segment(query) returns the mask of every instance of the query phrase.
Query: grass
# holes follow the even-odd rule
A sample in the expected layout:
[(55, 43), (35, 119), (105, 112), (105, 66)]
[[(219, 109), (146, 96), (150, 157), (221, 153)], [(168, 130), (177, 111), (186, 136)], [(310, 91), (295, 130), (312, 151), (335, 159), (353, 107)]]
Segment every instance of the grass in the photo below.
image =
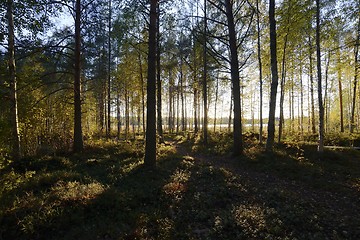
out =
[(243, 156), (232, 159), (228, 153), (231, 146), (227, 133), (211, 136), (208, 147), (202, 146), (200, 138), (195, 137), (171, 136), (165, 144), (158, 145), (158, 165), (156, 169), (143, 168), (143, 144), (140, 139), (132, 142), (98, 141), (89, 142), (83, 154), (56, 156), (45, 156), (28, 158), (16, 163), (11, 163), (0, 170), (0, 239), (267, 239), (360, 239), (360, 233), (360, 173), (360, 152), (349, 150), (326, 150), (323, 160), (319, 161), (316, 155), (316, 146), (307, 143), (291, 142), (277, 146), (273, 154), (267, 154), (254, 142), (251, 134), (246, 135), (246, 150)]

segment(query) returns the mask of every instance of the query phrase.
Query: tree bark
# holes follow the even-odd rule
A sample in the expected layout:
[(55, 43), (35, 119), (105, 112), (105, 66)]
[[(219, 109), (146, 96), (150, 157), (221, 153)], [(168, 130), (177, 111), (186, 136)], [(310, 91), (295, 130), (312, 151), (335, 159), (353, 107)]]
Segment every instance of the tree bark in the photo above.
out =
[(310, 64), (309, 69), (310, 81), (311, 105), (311, 125), (312, 133), (314, 134), (316, 133), (315, 118), (315, 112), (314, 93), (314, 89), (313, 70), (313, 66), (312, 47), (312, 41), (310, 35), (309, 38), (309, 58)]
[(229, 0), (225, 0), (225, 4), (229, 34), (230, 57), (231, 77), (233, 97), (234, 109), (233, 134), (233, 155), (236, 156), (241, 155), (243, 151), (242, 130), (241, 108), (240, 87), (239, 67), (238, 54), (236, 34), (232, 2)]
[(327, 132), (329, 127), (329, 122), (328, 120), (329, 116), (328, 112), (329, 106), (330, 102), (329, 104), (330, 98), (328, 101), (328, 77), (329, 73), (330, 57), (330, 53), (329, 51), (328, 56), (326, 61), (325, 78), (325, 86), (324, 103), (324, 115), (325, 113), (324, 120), (325, 121), (324, 124), (325, 132)]
[(260, 120), (259, 125), (260, 123), (259, 130), (259, 143), (262, 144), (263, 140), (263, 107), (262, 109), (263, 101), (263, 88), (262, 71), (262, 67), (261, 50), (261, 46), (260, 27), (260, 19), (259, 4), (259, 0), (257, 0), (256, 3), (257, 23), (257, 48), (258, 54), (259, 74), (259, 92), (260, 96), (259, 103), (259, 116)]
[(203, 62), (203, 90), (203, 110), (204, 114), (203, 119), (203, 141), (205, 145), (208, 143), (208, 109), (207, 82), (207, 6), (206, 1), (208, 0), (204, 0), (204, 37)]
[(129, 93), (127, 88), (128, 86), (127, 81), (125, 85), (126, 86), (125, 93), (125, 140), (128, 140), (129, 136), (130, 128), (130, 106), (129, 108), (130, 102), (129, 104), (130, 100)]
[(303, 80), (303, 70), (302, 59), (301, 61), (302, 57), (301, 51), (300, 54), (299, 58), (300, 64), (299, 62), (300, 70), (300, 75), (299, 73), (300, 79), (300, 127), (301, 135), (303, 135), (304, 131), (304, 97)]
[(358, 78), (359, 66), (359, 61), (358, 57), (359, 53), (360, 37), (360, 15), (359, 17), (357, 31), (356, 44), (355, 42), (354, 61), (354, 74), (353, 91), (353, 95), (351, 112), (350, 127), (350, 133), (352, 133), (354, 132), (355, 124), (355, 111), (357, 87)]
[(174, 86), (170, 67), (169, 70), (169, 114), (168, 118), (169, 132), (171, 132), (171, 134), (174, 130), (174, 121), (173, 114), (174, 110), (173, 103), (173, 96)]
[(181, 109), (181, 119), (182, 131), (186, 131), (185, 107), (184, 89), (184, 85), (183, 80), (184, 82), (183, 65), (183, 60), (181, 55), (180, 64), (180, 85)]
[(231, 89), (230, 104), (229, 114), (228, 125), (228, 132), (232, 131), (231, 130), (232, 115), (233, 111), (233, 90)]
[[(338, 64), (337, 68), (338, 86), (339, 94), (340, 120), (340, 132), (343, 133), (344, 131), (344, 122), (343, 99), (342, 82), (341, 61), (341, 57), (340, 48), (338, 48), (337, 51), (337, 64)], [(340, 42), (340, 38), (339, 36), (339, 40)], [(340, 47), (340, 43), (339, 41), (339, 45)]]
[(138, 52), (139, 66), (140, 77), (141, 85), (141, 89), (142, 101), (141, 99), (142, 105), (142, 122), (144, 138), (145, 138), (146, 127), (145, 124), (145, 98), (144, 83), (143, 70), (142, 65), (141, 54), (142, 53)]
[(15, 47), (14, 18), (13, 14), (14, 8), (14, 4), (13, 0), (7, 0), (8, 36), (8, 53), (9, 55), (8, 64), (10, 80), (10, 119), (12, 136), (11, 141), (11, 145), (12, 149), (11, 153), (13, 160), (18, 160), (21, 156), (21, 150), (19, 130), (18, 110), (17, 89), (16, 65), (15, 56)]
[(198, 103), (197, 101), (198, 97), (198, 92), (196, 84), (195, 83), (194, 92), (194, 132), (195, 134), (198, 133), (198, 113), (197, 115)]
[(106, 134), (108, 138), (110, 138), (111, 130), (111, 34), (111, 19), (112, 15), (111, 10), (111, 0), (109, 0), (109, 7), (108, 26), (108, 68), (107, 95), (107, 108), (108, 106), (107, 115), (108, 113), (107, 122), (107, 132)]
[(81, 152), (83, 149), (82, 121), (81, 102), (81, 0), (76, 0), (75, 17), (75, 60), (74, 83), (74, 137), (73, 152)]
[(120, 94), (118, 90), (116, 101), (117, 111), (117, 137), (118, 141), (120, 139), (121, 131), (121, 120), (120, 105)]
[(278, 79), (277, 58), (276, 25), (275, 14), (275, 0), (270, 0), (269, 9), (270, 36), (270, 47), (271, 65), (272, 79), (271, 83), (270, 104), (269, 110), (268, 129), (268, 136), (266, 146), (266, 151), (272, 152), (273, 148), (274, 141), (275, 135), (275, 117), (276, 103), (276, 99), (278, 83)]
[(324, 150), (324, 110), (322, 94), (322, 82), (321, 61), (321, 57), (320, 36), (320, 0), (316, 0), (316, 44), (317, 62), (317, 66), (318, 86), (318, 90), (319, 112), (319, 138), (318, 151), (321, 155), (322, 154)]
[(157, 88), (157, 132), (159, 136), (159, 141), (161, 144), (164, 140), (163, 139), (162, 116), (162, 93), (161, 72), (161, 66), (160, 59), (161, 61), (160, 36), (160, 11), (159, 4), (158, 2), (157, 11), (157, 15), (156, 32), (157, 37), (156, 66), (157, 80), (156, 78)]
[(216, 132), (216, 128), (217, 108), (218, 96), (219, 84), (219, 76), (217, 76), (216, 81), (215, 97), (214, 108), (215, 112), (214, 110), (214, 132)]
[(286, 61), (286, 50), (287, 46), (288, 36), (289, 27), (288, 26), (287, 31), (284, 40), (283, 54), (282, 59), (282, 70), (281, 74), (280, 93), (280, 115), (278, 140), (279, 144), (281, 141), (283, 129), (284, 121), (284, 109), (283, 109), (285, 94), (285, 90), (286, 70), (286, 65), (285, 67)]
[(150, 0), (150, 17), (149, 32), (148, 55), (148, 73), (147, 96), (147, 118), (146, 137), (145, 156), (144, 160), (144, 164), (149, 167), (156, 167), (156, 33), (157, 11), (158, 0)]

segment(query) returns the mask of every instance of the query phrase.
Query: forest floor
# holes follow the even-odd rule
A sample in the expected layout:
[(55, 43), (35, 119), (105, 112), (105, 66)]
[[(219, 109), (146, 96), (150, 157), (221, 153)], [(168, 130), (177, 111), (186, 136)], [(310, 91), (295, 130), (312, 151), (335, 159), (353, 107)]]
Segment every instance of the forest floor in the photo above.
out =
[(83, 154), (69, 154), (28, 158), (16, 163), (10, 163), (0, 169), (0, 239), (101, 239), (105, 240), (120, 239), (360, 239), (360, 151), (348, 149), (326, 149), (322, 160), (318, 160), (315, 145), (294, 143), (288, 143), (277, 146), (272, 154), (266, 154), (258, 144), (247, 142), (243, 157), (234, 158), (227, 154), (230, 141), (210, 141), (208, 148), (201, 145), (198, 140), (180, 136), (173, 136), (158, 146), (158, 161), (156, 169), (143, 168), (143, 141), (89, 141)]

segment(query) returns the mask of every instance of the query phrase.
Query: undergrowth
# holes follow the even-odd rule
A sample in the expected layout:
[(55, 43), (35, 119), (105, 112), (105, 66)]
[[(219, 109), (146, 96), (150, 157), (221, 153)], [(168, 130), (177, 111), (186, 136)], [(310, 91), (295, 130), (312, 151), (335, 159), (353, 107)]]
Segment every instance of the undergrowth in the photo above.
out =
[(359, 216), (360, 176), (359, 151), (346, 149), (334, 150), (326, 149), (323, 160), (318, 160), (315, 143), (287, 140), (282, 144), (276, 145), (274, 152), (270, 154), (263, 151), (263, 146), (258, 144), (256, 134), (244, 133), (245, 152), (238, 159), (230, 156), (232, 145), (231, 134), (227, 133), (211, 134), (207, 147), (202, 144), (200, 135), (167, 135), (164, 143), (158, 144), (158, 160), (156, 169), (143, 168), (144, 147), (141, 139), (131, 141), (97, 140), (88, 141), (85, 151), (80, 154), (66, 154), (55, 156), (41, 156), (25, 158), (18, 162), (7, 163), (0, 171), (0, 239), (356, 239), (360, 239)]

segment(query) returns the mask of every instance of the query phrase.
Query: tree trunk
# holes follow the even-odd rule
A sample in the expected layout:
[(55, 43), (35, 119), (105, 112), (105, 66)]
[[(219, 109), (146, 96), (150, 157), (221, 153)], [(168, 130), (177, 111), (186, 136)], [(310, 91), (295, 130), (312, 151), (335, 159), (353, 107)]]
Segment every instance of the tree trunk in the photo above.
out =
[(301, 135), (303, 135), (304, 131), (304, 97), (303, 80), (303, 71), (302, 58), (301, 53), (299, 58), (300, 60), (300, 99), (301, 97), (300, 102), (300, 127)]
[(291, 85), (291, 119), (290, 128), (292, 134), (294, 131), (295, 114), (295, 103), (294, 86), (294, 72), (292, 72)]
[(203, 102), (204, 106), (203, 107), (204, 114), (203, 119), (203, 141), (205, 145), (208, 143), (208, 111), (207, 86), (207, 6), (206, 1), (208, 0), (204, 0), (204, 43), (203, 56), (204, 60), (203, 65)]
[(117, 112), (117, 137), (118, 141), (120, 139), (121, 129), (121, 120), (120, 105), (120, 93), (118, 92), (116, 100)]
[(174, 89), (173, 82), (172, 78), (171, 69), (169, 69), (169, 117), (168, 115), (169, 132), (171, 132), (172, 133), (174, 129), (173, 122), (174, 122), (173, 117), (173, 110), (174, 112), (173, 105), (173, 93)]
[(354, 57), (355, 57), (354, 64), (354, 74), (353, 91), (353, 95), (351, 112), (350, 127), (350, 133), (352, 133), (354, 132), (355, 124), (355, 119), (356, 99), (357, 85), (358, 79), (359, 65), (359, 61), (358, 57), (359, 53), (360, 37), (360, 17), (359, 15), (357, 34), (355, 46)]
[(108, 26), (108, 75), (107, 88), (108, 86), (107, 93), (107, 108), (108, 106), (107, 115), (108, 113), (107, 122), (107, 137), (110, 138), (111, 130), (111, 34), (110, 36), (111, 32), (111, 0), (109, 0), (109, 7)]
[(12, 152), (12, 158), (17, 161), (21, 156), (21, 151), (19, 129), (18, 111), (17, 92), (17, 82), (16, 73), (15, 50), (14, 15), (13, 17), (14, 5), (13, 0), (8, 0), (7, 3), (8, 32), (8, 52), (9, 56), (8, 63), (10, 79), (10, 118), (12, 134), (11, 142)]
[(177, 98), (176, 101), (176, 133), (179, 133), (179, 128), (180, 124), (179, 122), (180, 116), (179, 118), (180, 114), (179, 113), (180, 105), (179, 103), (180, 99), (179, 84), (176, 89), (177, 89), (176, 98)]
[(328, 75), (329, 71), (330, 57), (330, 53), (329, 51), (326, 63), (325, 78), (325, 88), (324, 101), (324, 105), (325, 111), (324, 109), (325, 118), (325, 123), (324, 121), (325, 129), (325, 133), (326, 131), (327, 133), (329, 125), (328, 127), (329, 122), (328, 119), (329, 115), (328, 112), (329, 104), (330, 104), (328, 100)]
[(83, 149), (82, 123), (81, 100), (81, 5), (80, 0), (76, 0), (75, 17), (75, 61), (74, 84), (74, 139), (73, 152), (81, 152)]
[(233, 90), (231, 89), (230, 104), (229, 114), (228, 125), (228, 132), (232, 131), (231, 130), (232, 115), (233, 111)]
[[(341, 61), (341, 59), (340, 46), (337, 50), (337, 64), (338, 64), (337, 68), (338, 86), (339, 94), (340, 120), (340, 132), (344, 133), (344, 122), (343, 99), (342, 82)], [(339, 38), (339, 47), (340, 45), (340, 36)]]
[(182, 131), (186, 131), (185, 113), (185, 109), (184, 92), (184, 87), (183, 80), (184, 82), (183, 69), (183, 60), (181, 56), (180, 65), (180, 85), (181, 109), (181, 119)]
[(197, 112), (198, 106), (198, 100), (197, 102), (198, 97), (198, 93), (197, 86), (195, 86), (194, 89), (194, 132), (195, 134), (198, 133), (198, 116)]
[(260, 120), (259, 125), (260, 123), (259, 130), (259, 143), (262, 144), (263, 140), (263, 136), (262, 138), (263, 132), (263, 107), (262, 109), (263, 101), (263, 88), (262, 71), (262, 67), (261, 50), (261, 46), (260, 27), (260, 19), (259, 4), (259, 0), (257, 0), (256, 3), (257, 23), (257, 48), (258, 54), (259, 74), (259, 92), (260, 96), (259, 103), (259, 110), (260, 108), (259, 115)]
[(230, 57), (231, 77), (233, 97), (234, 107), (233, 135), (233, 155), (236, 156), (241, 155), (243, 151), (242, 130), (241, 108), (240, 89), (239, 67), (238, 54), (236, 34), (232, 2), (229, 0), (225, 0), (225, 4), (229, 34)]
[(217, 76), (216, 81), (215, 97), (214, 108), (214, 132), (216, 132), (216, 128), (217, 108), (218, 96), (219, 80), (219, 76)]
[(315, 112), (314, 93), (313, 72), (313, 68), (312, 45), (312, 41), (310, 35), (309, 37), (309, 58), (310, 64), (309, 69), (310, 81), (311, 105), (311, 125), (312, 133), (314, 134), (316, 133), (315, 118)]
[(127, 88), (127, 84), (126, 82), (125, 97), (125, 140), (128, 140), (129, 136), (130, 128), (130, 117), (129, 102), (130, 102), (129, 98), (129, 94)]
[(158, 2), (157, 11), (157, 18), (156, 29), (157, 37), (156, 66), (156, 72), (157, 76), (156, 80), (157, 84), (157, 132), (159, 136), (159, 141), (161, 144), (164, 140), (163, 139), (162, 116), (162, 93), (161, 72), (161, 66), (160, 59), (161, 61), (160, 36), (160, 11), (159, 4)]
[(279, 127), (278, 142), (280, 143), (281, 141), (283, 129), (284, 121), (284, 109), (283, 105), (284, 105), (285, 92), (285, 88), (286, 70), (285, 62), (286, 60), (286, 52), (288, 36), (289, 26), (287, 29), (287, 32), (284, 39), (284, 44), (282, 62), (281, 82), (280, 85), (280, 116)]
[(145, 98), (144, 85), (144, 81), (142, 65), (141, 54), (142, 53), (138, 52), (139, 66), (140, 77), (141, 85), (142, 105), (142, 122), (144, 138), (145, 138), (145, 128), (146, 130), (145, 123)]
[(324, 150), (324, 109), (322, 95), (322, 82), (321, 63), (321, 59), (320, 38), (320, 0), (316, 0), (316, 44), (317, 62), (317, 66), (318, 86), (318, 91), (319, 111), (319, 140), (318, 151), (321, 155), (322, 154)]
[(270, 104), (269, 110), (268, 129), (268, 136), (266, 146), (266, 151), (272, 152), (273, 148), (274, 141), (275, 135), (275, 116), (276, 104), (276, 100), (278, 81), (277, 57), (276, 27), (275, 12), (275, 0), (270, 0), (269, 9), (270, 36), (270, 47), (271, 65), (272, 79), (271, 83)]
[(158, 0), (150, 0), (150, 17), (149, 32), (148, 55), (148, 73), (147, 96), (147, 116), (146, 139), (144, 165), (151, 167), (156, 167), (156, 42), (157, 8)]

